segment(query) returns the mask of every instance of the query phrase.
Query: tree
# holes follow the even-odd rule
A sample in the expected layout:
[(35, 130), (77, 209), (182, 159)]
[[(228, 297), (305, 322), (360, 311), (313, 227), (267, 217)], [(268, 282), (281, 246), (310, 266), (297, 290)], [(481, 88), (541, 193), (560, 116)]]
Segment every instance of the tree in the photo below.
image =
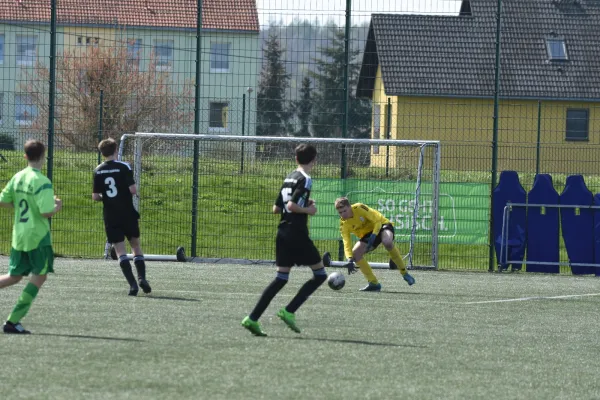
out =
[(295, 132), (293, 136), (303, 137), (307, 137), (311, 136), (310, 131), (310, 123), (313, 105), (311, 81), (309, 77), (303, 77), (299, 99), (293, 102), (294, 113), (300, 124), (300, 130)]
[[(343, 29), (333, 26), (329, 28), (331, 41), (329, 47), (321, 48), (322, 57), (316, 60), (316, 71), (311, 71), (310, 75), (315, 82), (314, 107), (317, 112), (313, 113), (312, 127), (317, 137), (341, 137), (343, 124), (345, 99), (344, 83), (345, 53), (344, 43), (345, 33)], [(361, 50), (350, 48), (349, 53), (349, 77), (348, 88), (350, 92), (348, 117), (347, 138), (368, 138), (370, 129), (371, 113), (370, 101), (356, 98), (355, 91), (359, 75), (359, 64), (355, 61)]]
[(291, 113), (286, 102), (286, 90), (289, 88), (290, 76), (287, 72), (282, 57), (285, 49), (281, 47), (278, 36), (274, 33), (270, 33), (268, 38), (265, 43), (263, 58), (264, 62), (260, 77), (257, 95), (257, 135), (268, 136), (282, 136), (286, 134), (290, 131), (290, 123)]
[[(56, 69), (56, 84), (55, 127), (57, 135), (66, 141), (66, 145), (78, 150), (95, 150), (98, 140), (98, 134), (101, 94), (102, 90), (102, 129), (103, 137), (119, 138), (123, 133), (131, 133), (142, 130), (147, 131), (161, 130), (182, 131), (184, 123), (191, 120), (189, 113), (193, 112), (193, 107), (186, 103), (190, 100), (191, 84), (187, 84), (181, 91), (173, 90), (169, 73), (158, 68), (153, 54), (145, 71), (140, 68), (138, 59), (128, 51), (126, 42), (109, 47), (87, 47), (84, 51), (73, 49), (67, 49), (57, 58)], [(39, 62), (29, 74), (20, 90), (28, 95), (32, 103), (38, 109), (38, 114), (33, 123), (33, 128), (46, 129), (48, 118), (47, 83), (49, 79), (49, 69)]]

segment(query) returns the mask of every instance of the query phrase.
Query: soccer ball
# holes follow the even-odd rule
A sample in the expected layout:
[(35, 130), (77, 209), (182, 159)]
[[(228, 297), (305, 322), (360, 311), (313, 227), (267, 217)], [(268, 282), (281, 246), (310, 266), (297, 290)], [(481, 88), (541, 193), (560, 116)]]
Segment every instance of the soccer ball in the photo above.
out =
[(331, 289), (335, 290), (339, 290), (343, 288), (345, 284), (345, 278), (343, 274), (339, 272), (332, 272), (328, 277), (328, 284)]

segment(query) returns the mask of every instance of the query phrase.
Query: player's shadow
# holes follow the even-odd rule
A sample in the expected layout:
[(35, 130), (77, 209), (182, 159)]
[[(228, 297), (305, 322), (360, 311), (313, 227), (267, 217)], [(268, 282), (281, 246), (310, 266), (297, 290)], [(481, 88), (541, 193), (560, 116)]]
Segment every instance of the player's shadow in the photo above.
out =
[(43, 333), (34, 333), (33, 336), (45, 336), (62, 337), (80, 339), (103, 340), (115, 341), (136, 342), (144, 342), (144, 340), (132, 338), (125, 338), (111, 337), (99, 336), (85, 335), (65, 334)]
[(300, 337), (298, 336), (293, 339), (300, 340), (305, 340), (325, 342), (342, 343), (351, 344), (355, 344), (373, 346), (391, 347), (406, 348), (404, 347), (413, 348), (425, 348), (428, 346), (420, 345), (402, 344), (379, 342), (375, 342), (363, 340), (347, 339), (338, 339), (318, 338)]
[(147, 296), (144, 296), (144, 298), (149, 299), (168, 300), (181, 301), (196, 302), (200, 302), (201, 300), (200, 299), (190, 298), (177, 297), (169, 296), (162, 296), (151, 295)]

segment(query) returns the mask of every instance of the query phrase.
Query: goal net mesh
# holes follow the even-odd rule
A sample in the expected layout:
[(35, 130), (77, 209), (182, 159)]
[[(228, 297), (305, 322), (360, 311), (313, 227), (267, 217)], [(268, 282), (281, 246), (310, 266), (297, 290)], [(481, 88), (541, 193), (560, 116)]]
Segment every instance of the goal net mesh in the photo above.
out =
[[(396, 232), (396, 241), (409, 266), (432, 267), (437, 265), (437, 231), (439, 180), (439, 143), (430, 141), (367, 140), (257, 137), (139, 133), (122, 137), (118, 157), (132, 166), (140, 195), (135, 200), (141, 215), (142, 245), (147, 253), (172, 254), (178, 246), (184, 246), (188, 255), (209, 261), (229, 260), (272, 261), (275, 256), (275, 237), (279, 216), (272, 215), (272, 207), (285, 176), (295, 169), (294, 148), (301, 143), (313, 143), (318, 150), (317, 163), (311, 174), (313, 184), (311, 196), (316, 202), (318, 213), (309, 219), (310, 235), (320, 252), (330, 252), (334, 261), (340, 254), (339, 218), (334, 206), (335, 199), (341, 196), (348, 197), (351, 203), (361, 202), (379, 211), (393, 222)], [(390, 258), (381, 245), (368, 259), (386, 266)]]

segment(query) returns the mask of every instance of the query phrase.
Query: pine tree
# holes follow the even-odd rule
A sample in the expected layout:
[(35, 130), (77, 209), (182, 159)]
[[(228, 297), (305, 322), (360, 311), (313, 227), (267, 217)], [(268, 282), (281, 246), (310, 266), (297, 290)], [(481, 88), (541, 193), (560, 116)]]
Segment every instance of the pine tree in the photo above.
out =
[(300, 97), (298, 101), (293, 102), (294, 112), (300, 124), (300, 129), (294, 133), (294, 136), (303, 137), (307, 137), (311, 136), (310, 131), (310, 122), (312, 115), (313, 103), (311, 81), (309, 77), (303, 77), (302, 84), (300, 91)]
[[(310, 75), (315, 82), (314, 107), (312, 126), (316, 137), (342, 137), (345, 93), (344, 88), (345, 48), (344, 44), (345, 34), (344, 29), (333, 26), (330, 30), (330, 37), (331, 41), (329, 47), (321, 48), (322, 58), (314, 60), (316, 64), (316, 71), (311, 71)], [(355, 61), (361, 50), (351, 48), (349, 56), (349, 79), (348, 90), (350, 90), (347, 133), (347, 138), (369, 138), (371, 108), (369, 100), (357, 99), (354, 92), (358, 81), (359, 73), (359, 64)]]
[(291, 75), (287, 73), (282, 56), (285, 52), (280, 43), (279, 38), (275, 33), (270, 33), (268, 39), (265, 41), (264, 54), (263, 58), (264, 62), (260, 78), (257, 96), (257, 135), (268, 136), (282, 136), (287, 134), (290, 129), (290, 121), (291, 115), (286, 100), (286, 90), (289, 88)]

